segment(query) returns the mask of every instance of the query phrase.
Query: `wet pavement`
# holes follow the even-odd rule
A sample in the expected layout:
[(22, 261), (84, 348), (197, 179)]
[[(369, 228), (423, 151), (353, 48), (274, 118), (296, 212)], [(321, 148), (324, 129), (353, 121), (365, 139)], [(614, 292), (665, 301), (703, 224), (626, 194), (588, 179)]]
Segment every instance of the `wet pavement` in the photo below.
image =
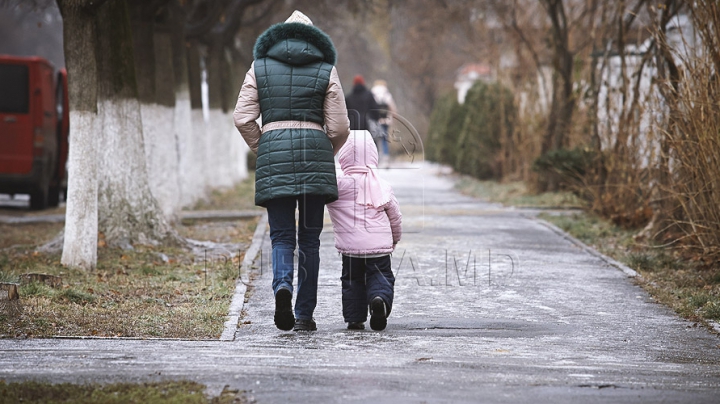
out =
[(255, 265), (250, 296), (233, 341), (106, 340), (0, 340), (0, 378), (9, 381), (32, 379), (80, 382), (140, 381), (181, 378), (199, 381), (217, 392), (225, 385), (244, 390), (258, 402), (533, 402), (711, 402), (720, 402), (720, 337), (679, 318), (666, 308), (655, 303), (626, 273), (521, 212), (465, 197), (452, 190), (452, 178), (436, 175), (439, 169), (428, 164), (383, 170), (380, 175), (391, 181), (404, 215), (404, 235), (392, 260), (397, 279), (395, 304), (386, 331), (347, 331), (342, 320), (340, 299), (340, 258), (333, 246), (332, 228), (327, 217), (322, 239), (319, 301), (315, 316), (319, 331), (312, 333), (281, 332), (273, 326), (269, 239), (265, 239)]

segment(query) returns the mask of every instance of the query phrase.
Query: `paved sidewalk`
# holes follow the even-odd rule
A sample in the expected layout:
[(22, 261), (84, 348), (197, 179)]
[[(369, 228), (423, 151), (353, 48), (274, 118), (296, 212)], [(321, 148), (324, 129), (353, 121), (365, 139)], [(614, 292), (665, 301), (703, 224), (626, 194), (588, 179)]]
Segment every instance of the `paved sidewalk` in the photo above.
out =
[(329, 218), (322, 238), (319, 301), (315, 316), (319, 327), (316, 333), (281, 332), (273, 327), (269, 239), (262, 246), (251, 295), (243, 310), (247, 313), (232, 342), (207, 341), (57, 340), (0, 340), (0, 379), (19, 380), (30, 378), (57, 381), (106, 381), (186, 378), (208, 384), (215, 391), (226, 385), (245, 390), (259, 402), (556, 402), (717, 402), (720, 395), (720, 338), (704, 329), (678, 318), (668, 309), (657, 304), (623, 272), (562, 237), (548, 227), (513, 210), (464, 197), (453, 191), (451, 179), (434, 175), (439, 170), (430, 164), (382, 171), (381, 175), (392, 182), (403, 212), (405, 233), (392, 262), (397, 277), (395, 305), (386, 331), (347, 332), (342, 321), (340, 301), (340, 259), (335, 251)]

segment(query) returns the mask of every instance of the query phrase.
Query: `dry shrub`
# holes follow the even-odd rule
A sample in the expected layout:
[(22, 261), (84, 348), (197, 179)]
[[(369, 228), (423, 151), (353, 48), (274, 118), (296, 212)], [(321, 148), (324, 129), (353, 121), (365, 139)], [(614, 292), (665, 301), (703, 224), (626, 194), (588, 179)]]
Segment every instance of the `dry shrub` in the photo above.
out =
[[(661, 189), (664, 198), (668, 199), (665, 225), (670, 227), (663, 233), (667, 237), (669, 233), (678, 240), (678, 245), (694, 258), (710, 263), (720, 262), (720, 81), (718, 74), (720, 70), (720, 6), (714, 1), (699, 1), (692, 4), (693, 23), (701, 39), (700, 43), (678, 45), (674, 48), (664, 41), (660, 45), (672, 53), (678, 62), (678, 81), (674, 82), (669, 79), (660, 83), (669, 95), (669, 128), (661, 132), (665, 143), (663, 149), (667, 154), (667, 181)], [(680, 46), (692, 51), (678, 52)]]
[(538, 174), (533, 169), (533, 163), (540, 155), (543, 130), (546, 125), (546, 112), (543, 107), (547, 102), (538, 94), (541, 83), (537, 82), (537, 76), (533, 76), (532, 79), (515, 86), (513, 90), (516, 98), (515, 103), (518, 108), (518, 119), (510, 136), (502, 141), (501, 147), (503, 179), (508, 181), (521, 180), (531, 186), (531, 190), (535, 191), (532, 185), (537, 183)]
[(649, 170), (638, 161), (636, 151), (626, 149), (617, 152), (609, 151), (604, 151), (595, 157), (595, 161), (584, 180), (581, 195), (591, 203), (591, 210), (609, 219), (617, 225), (628, 229), (641, 227), (647, 224), (653, 216), (653, 210), (651, 206), (651, 200), (652, 189), (648, 181)]
[(581, 194), (590, 202), (592, 210), (602, 216), (610, 219), (616, 224), (625, 228), (634, 228), (645, 225), (652, 218), (652, 210), (650, 206), (653, 182), (650, 178), (652, 174), (654, 161), (653, 150), (654, 141), (649, 130), (650, 124), (647, 107), (652, 105), (653, 99), (642, 90), (649, 87), (645, 73), (651, 66), (652, 58), (620, 55), (612, 58), (607, 57), (600, 66), (600, 79), (594, 106), (590, 110), (594, 111), (598, 118), (591, 128), (593, 134), (591, 140), (592, 147), (596, 152), (581, 186)]

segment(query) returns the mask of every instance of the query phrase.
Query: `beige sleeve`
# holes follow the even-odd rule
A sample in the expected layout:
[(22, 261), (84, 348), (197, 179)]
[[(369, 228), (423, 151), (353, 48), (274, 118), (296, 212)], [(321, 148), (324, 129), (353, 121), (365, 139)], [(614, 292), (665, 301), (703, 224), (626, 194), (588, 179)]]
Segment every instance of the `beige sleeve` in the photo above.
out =
[(325, 125), (327, 129), (327, 134), (330, 139), (333, 146), (334, 153), (336, 154), (345, 142), (350, 133), (350, 129), (345, 98), (336, 68), (334, 66), (332, 69), (324, 103)]
[(256, 80), (254, 72), (254, 61), (245, 77), (243, 84), (239, 93), (237, 103), (233, 115), (235, 125), (238, 130), (252, 151), (257, 154), (258, 145), (261, 134), (260, 128), (256, 121), (260, 114), (260, 110), (259, 99)]

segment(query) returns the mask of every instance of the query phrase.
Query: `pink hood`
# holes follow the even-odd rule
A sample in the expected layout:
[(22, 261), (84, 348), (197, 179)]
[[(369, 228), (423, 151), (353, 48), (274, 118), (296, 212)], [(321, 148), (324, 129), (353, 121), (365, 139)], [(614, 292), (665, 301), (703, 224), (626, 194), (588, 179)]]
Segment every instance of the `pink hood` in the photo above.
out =
[(351, 131), (350, 135), (338, 154), (338, 159), (343, 173), (337, 177), (338, 181), (339, 200), (327, 205), (333, 223), (336, 247), (342, 254), (378, 254), (391, 253), (401, 237), (401, 215), (398, 203), (389, 184), (378, 177), (376, 172), (378, 159), (377, 149), (368, 131)]
[(378, 178), (376, 173), (378, 161), (378, 155), (375, 143), (368, 131), (365, 130), (361, 131), (352, 131), (346, 142), (338, 153), (338, 159), (342, 170), (345, 175), (352, 176), (355, 180), (360, 181), (356, 184), (357, 190), (356, 202), (360, 204), (372, 206), (377, 208), (389, 202), (392, 190), (388, 184)]

